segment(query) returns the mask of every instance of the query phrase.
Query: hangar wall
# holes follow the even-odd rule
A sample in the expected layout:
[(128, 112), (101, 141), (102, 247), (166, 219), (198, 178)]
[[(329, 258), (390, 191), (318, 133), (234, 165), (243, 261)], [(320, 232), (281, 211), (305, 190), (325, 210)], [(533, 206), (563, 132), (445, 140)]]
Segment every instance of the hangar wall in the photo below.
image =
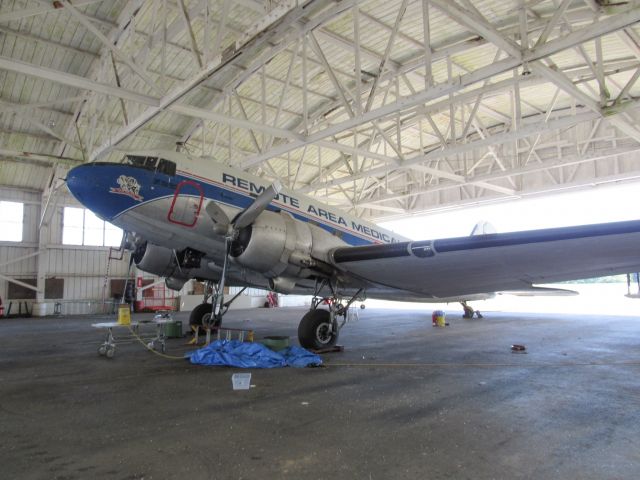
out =
[[(4, 265), (13, 259), (38, 252), (40, 243), (38, 228), (40, 220), (42, 194), (40, 192), (0, 187), (0, 200), (20, 202), (24, 205), (23, 242), (0, 242), (0, 273), (18, 280), (37, 277), (39, 262), (43, 266), (47, 278), (64, 278), (64, 289), (63, 298), (47, 300), (49, 314), (53, 311), (53, 304), (57, 301), (62, 302), (62, 312), (66, 314), (78, 314), (97, 313), (102, 310), (101, 306), (104, 277), (106, 272), (109, 247), (62, 245), (63, 207), (68, 206), (79, 206), (71, 197), (60, 195), (57, 207), (53, 211), (47, 236), (43, 241), (43, 254), (20, 261)], [(118, 261), (113, 260), (110, 269), (110, 278), (126, 278), (128, 265), (126, 260)], [(0, 294), (6, 309), (9, 301), (15, 302), (19, 299), (8, 299), (8, 282), (0, 278)], [(34, 301), (27, 300), (30, 309)]]
[[(40, 248), (39, 228), (43, 194), (39, 191), (5, 187), (0, 187), (0, 201), (18, 202), (24, 204), (23, 217), (23, 242), (0, 241), (0, 274), (19, 280), (32, 279), (37, 277), (39, 265), (43, 267), (47, 279), (55, 278), (64, 280), (63, 294), (61, 298), (46, 299), (46, 314), (53, 314), (54, 304), (58, 302), (62, 304), (62, 313), (66, 315), (103, 313), (102, 302), (104, 282), (108, 263), (109, 247), (65, 245), (62, 242), (63, 230), (63, 210), (65, 206), (82, 207), (69, 195), (59, 194), (57, 205), (52, 213), (48, 231), (44, 228), (43, 253), (15, 262), (4, 264), (15, 259), (36, 253)], [(8, 298), (9, 282), (0, 277), (0, 296), (7, 312), (9, 302), (13, 302), (12, 313), (17, 313), (17, 302), (26, 302), (30, 312), (36, 300), (26, 299)], [(110, 267), (109, 279), (126, 278), (128, 267), (128, 256), (121, 260), (113, 260)], [(244, 292), (244, 296), (255, 296), (263, 299), (266, 295), (265, 290), (249, 289)], [(193, 287), (188, 281), (184, 288), (174, 295), (188, 295)], [(155, 282), (158, 278), (142, 271), (135, 274)], [(239, 289), (232, 289), (232, 293), (236, 293)]]

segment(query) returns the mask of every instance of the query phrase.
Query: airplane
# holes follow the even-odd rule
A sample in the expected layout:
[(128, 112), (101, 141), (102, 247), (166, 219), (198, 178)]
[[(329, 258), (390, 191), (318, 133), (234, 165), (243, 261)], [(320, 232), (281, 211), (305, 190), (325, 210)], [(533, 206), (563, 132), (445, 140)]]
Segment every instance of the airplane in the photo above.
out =
[(218, 327), (231, 302), (224, 299), (224, 285), (262, 288), (282, 293), (312, 295), (311, 307), (298, 324), (298, 337), (301, 347), (319, 349), (335, 345), (353, 301), (369, 298), (414, 302), (461, 302), (467, 315), (474, 312), (467, 302), (489, 298), (499, 291), (526, 294), (558, 294), (565, 291), (534, 286), (538, 284), (640, 271), (640, 220), (506, 233), (488, 233), (482, 229), (467, 237), (414, 241), (283, 187), (231, 167), (177, 152), (149, 151), (124, 154), (121, 162), (91, 162), (70, 169), (65, 182), (76, 199), (99, 217), (125, 230), (123, 245), (132, 252), (132, 261), (139, 269), (165, 278), (167, 287), (179, 291), (190, 278), (206, 282), (208, 288), (203, 302), (190, 313), (190, 325)]

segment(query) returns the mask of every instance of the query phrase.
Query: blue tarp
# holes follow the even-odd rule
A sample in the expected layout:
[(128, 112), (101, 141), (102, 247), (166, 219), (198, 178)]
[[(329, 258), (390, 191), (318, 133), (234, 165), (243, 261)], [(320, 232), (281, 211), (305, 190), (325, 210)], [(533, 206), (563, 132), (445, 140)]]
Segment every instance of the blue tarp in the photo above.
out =
[(267, 347), (259, 343), (242, 342), (234, 340), (218, 340), (202, 348), (185, 354), (192, 364), (222, 366), (230, 366), (244, 368), (273, 368), (289, 366), (299, 368), (322, 365), (322, 361), (320, 357), (300, 347), (292, 346), (278, 352), (273, 351)]

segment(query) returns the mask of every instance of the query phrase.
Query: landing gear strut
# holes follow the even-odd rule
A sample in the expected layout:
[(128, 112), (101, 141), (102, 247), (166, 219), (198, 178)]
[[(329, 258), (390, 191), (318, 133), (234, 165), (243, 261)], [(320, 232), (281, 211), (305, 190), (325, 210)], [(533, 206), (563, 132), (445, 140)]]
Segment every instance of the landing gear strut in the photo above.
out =
[(212, 317), (212, 303), (203, 303), (198, 305), (192, 310), (189, 318), (189, 322), (191, 326), (195, 326), (207, 328), (220, 326), (221, 318), (216, 321), (216, 319)]
[[(308, 349), (317, 350), (333, 346), (336, 344), (340, 329), (347, 323), (347, 314), (350, 306), (358, 297), (363, 289), (359, 289), (353, 297), (344, 305), (341, 304), (335, 288), (330, 281), (324, 280), (317, 284), (311, 304), (311, 308), (309, 312), (302, 317), (298, 327), (298, 338), (301, 346)], [(320, 296), (320, 292), (326, 285), (330, 290), (332, 296), (326, 297)], [(324, 301), (328, 306), (328, 310), (318, 308)], [(342, 321), (338, 323), (338, 317), (342, 317)]]
[(479, 318), (483, 318), (483, 315), (478, 310), (474, 310), (471, 306), (468, 305), (466, 301), (465, 301), (460, 302), (464, 310), (463, 317), (463, 318), (470, 319), (475, 315)]
[[(229, 300), (224, 303), (223, 294), (224, 282), (221, 282), (217, 285), (210, 281), (205, 283), (205, 290), (203, 302), (194, 308), (190, 315), (189, 321), (191, 326), (197, 326), (203, 328), (216, 328), (221, 326), (223, 316), (228, 310), (230, 305), (244, 292), (247, 287), (243, 288)], [(211, 297), (211, 303), (208, 302)]]

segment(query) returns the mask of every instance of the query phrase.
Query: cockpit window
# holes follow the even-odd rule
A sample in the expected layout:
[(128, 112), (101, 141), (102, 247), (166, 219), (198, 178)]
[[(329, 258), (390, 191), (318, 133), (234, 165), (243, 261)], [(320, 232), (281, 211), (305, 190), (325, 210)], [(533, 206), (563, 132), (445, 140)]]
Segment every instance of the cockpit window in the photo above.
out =
[(148, 157), (144, 156), (140, 156), (128, 155), (123, 158), (123, 163), (132, 165), (137, 166), (143, 167), (147, 166), (145, 164)]
[(158, 172), (163, 173), (170, 176), (175, 176), (176, 172), (176, 165), (174, 162), (164, 159), (160, 159), (158, 167)]
[(168, 175), (174, 176), (176, 172), (176, 166), (175, 162), (164, 159), (160, 159), (157, 157), (134, 155), (128, 155), (123, 159), (123, 163), (155, 171)]

